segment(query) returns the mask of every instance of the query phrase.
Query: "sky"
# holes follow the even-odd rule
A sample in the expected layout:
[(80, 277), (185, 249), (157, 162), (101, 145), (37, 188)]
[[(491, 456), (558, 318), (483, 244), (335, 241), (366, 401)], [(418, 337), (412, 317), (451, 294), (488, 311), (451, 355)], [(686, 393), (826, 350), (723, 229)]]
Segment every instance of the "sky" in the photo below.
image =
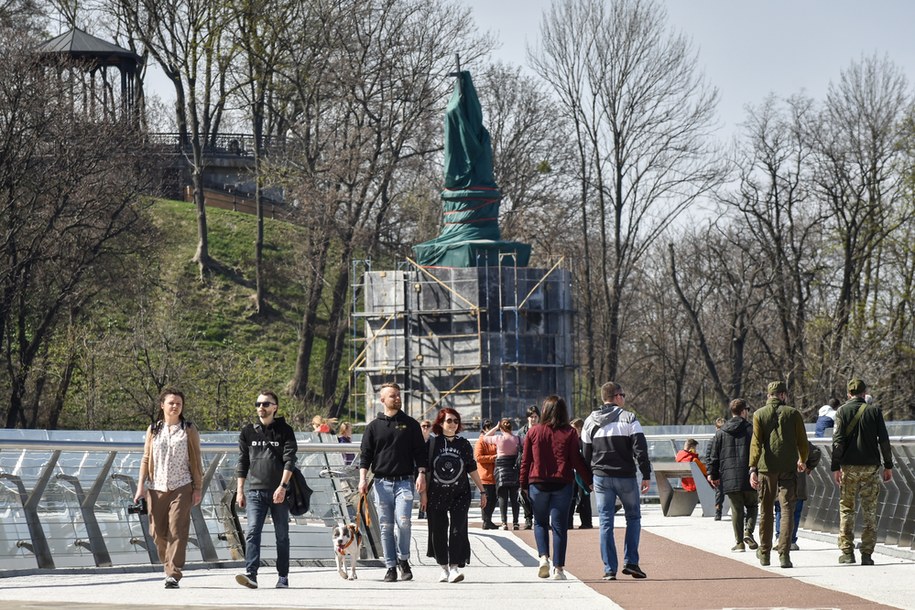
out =
[[(697, 50), (700, 68), (719, 93), (720, 137), (727, 138), (735, 134), (745, 116), (746, 104), (759, 104), (771, 93), (784, 97), (803, 92), (817, 99), (824, 99), (830, 81), (838, 81), (842, 70), (853, 62), (874, 54), (887, 57), (904, 71), (911, 87), (915, 86), (915, 0), (657, 0), (668, 10), (668, 26), (689, 36)], [(490, 59), (527, 67), (527, 45), (538, 45), (541, 16), (554, 0), (455, 0), (470, 8), (480, 29), (492, 33), (500, 45)], [(151, 67), (146, 81), (147, 93), (157, 94), (163, 99), (174, 99), (170, 84), (156, 67)]]
[[(816, 99), (824, 99), (830, 81), (838, 81), (840, 75), (852, 62), (871, 55), (886, 56), (901, 68), (909, 80), (910, 88), (915, 82), (915, 0), (659, 0), (667, 10), (669, 26), (691, 38), (698, 52), (699, 63), (710, 83), (719, 89), (719, 114), (723, 135), (735, 133), (744, 117), (746, 104), (760, 104), (770, 92), (783, 97), (804, 91)], [(527, 65), (526, 45), (538, 45), (541, 15), (551, 4), (551, 0), (460, 0), (471, 8), (478, 26), (493, 33), (501, 45), (492, 58), (519, 65)]]

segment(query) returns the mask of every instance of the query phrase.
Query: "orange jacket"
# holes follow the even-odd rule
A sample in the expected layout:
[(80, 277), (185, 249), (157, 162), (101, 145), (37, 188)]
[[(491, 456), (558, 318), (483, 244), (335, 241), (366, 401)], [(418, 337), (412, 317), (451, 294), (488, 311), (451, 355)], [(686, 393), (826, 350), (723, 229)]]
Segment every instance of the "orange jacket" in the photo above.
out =
[(475, 443), (474, 452), (474, 457), (476, 461), (481, 480), (484, 485), (495, 485), (494, 471), (497, 449), (496, 444), (490, 444), (479, 440)]
[[(705, 466), (700, 459), (697, 453), (684, 450), (680, 450), (675, 457), (676, 462), (689, 462), (693, 461), (697, 463), (700, 469), (704, 475), (708, 475)], [(682, 477), (681, 483), (682, 487), (685, 491), (696, 491), (696, 487), (694, 479), (691, 477)]]

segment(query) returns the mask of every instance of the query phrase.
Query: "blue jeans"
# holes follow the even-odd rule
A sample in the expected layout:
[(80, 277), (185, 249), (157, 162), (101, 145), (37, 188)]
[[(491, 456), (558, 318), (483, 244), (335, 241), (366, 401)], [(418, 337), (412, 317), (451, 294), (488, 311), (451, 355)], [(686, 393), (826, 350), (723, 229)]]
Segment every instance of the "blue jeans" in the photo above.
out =
[(408, 560), (410, 553), (411, 531), (411, 514), (414, 497), (414, 483), (412, 479), (397, 481), (389, 481), (376, 478), (373, 484), (374, 501), (378, 515), (385, 564), (387, 568), (395, 567), (398, 560)]
[(549, 528), (553, 531), (553, 566), (564, 568), (568, 538), (568, 518), (574, 484), (571, 483), (556, 491), (543, 491), (537, 488), (536, 484), (531, 484), (529, 488), (529, 495), (534, 519), (533, 528), (539, 556), (549, 555)]
[(640, 505), (640, 485), (637, 478), (608, 477), (594, 474), (594, 490), (599, 518), (601, 555), (604, 565), (605, 573), (617, 573), (619, 565), (614, 537), (614, 512), (616, 500), (618, 496), (625, 512), (626, 526), (623, 560), (625, 564), (639, 564), (638, 550), (641, 526)]
[(279, 576), (288, 576), (290, 551), (289, 530), (289, 512), (288, 505), (284, 502), (277, 504), (273, 502), (273, 490), (248, 490), (246, 494), (246, 514), (248, 525), (245, 537), (245, 560), (247, 573), (256, 577), (260, 563), (261, 536), (267, 513), (269, 511), (275, 530), (277, 559), (276, 568)]
[[(805, 501), (798, 499), (796, 502), (794, 514), (794, 526), (791, 539), (791, 543), (796, 543), (798, 539), (798, 531)], [(781, 507), (779, 501), (774, 504), (775, 512), (775, 535), (777, 539), (780, 535)]]

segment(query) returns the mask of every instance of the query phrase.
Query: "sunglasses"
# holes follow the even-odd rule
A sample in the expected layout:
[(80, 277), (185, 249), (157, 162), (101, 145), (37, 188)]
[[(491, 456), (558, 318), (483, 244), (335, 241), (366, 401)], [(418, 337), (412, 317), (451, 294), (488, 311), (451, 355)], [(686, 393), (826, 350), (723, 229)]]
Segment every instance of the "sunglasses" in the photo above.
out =
[(626, 394), (621, 392), (614, 395), (615, 396), (619, 396), (625, 398)]
[(455, 424), (460, 424), (460, 420), (458, 419), (450, 418), (446, 418), (445, 420), (444, 418), (444, 423)]
[(429, 428), (432, 427), (428, 424), (421, 424), (421, 428)]
[(276, 405), (276, 403), (272, 402), (255, 402), (255, 407), (267, 407), (271, 406)]

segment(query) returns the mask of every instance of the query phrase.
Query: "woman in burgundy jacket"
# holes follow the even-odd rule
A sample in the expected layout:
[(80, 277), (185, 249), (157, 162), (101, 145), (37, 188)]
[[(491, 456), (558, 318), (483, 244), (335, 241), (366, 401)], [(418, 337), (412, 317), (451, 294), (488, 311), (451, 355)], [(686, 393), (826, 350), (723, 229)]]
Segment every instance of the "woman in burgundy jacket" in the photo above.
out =
[[(534, 515), (534, 533), (540, 559), (538, 575), (541, 579), (551, 577), (556, 580), (565, 580), (564, 566), (567, 545), (568, 515), (574, 484), (574, 471), (578, 473), (590, 490), (592, 486), (592, 475), (580, 452), (578, 435), (569, 424), (569, 415), (565, 400), (553, 394), (544, 401), (539, 424), (532, 427), (524, 439), (520, 477), (521, 488), (529, 495)], [(552, 573), (550, 568), (549, 551), (550, 547), (549, 528), (553, 534), (553, 550)]]

